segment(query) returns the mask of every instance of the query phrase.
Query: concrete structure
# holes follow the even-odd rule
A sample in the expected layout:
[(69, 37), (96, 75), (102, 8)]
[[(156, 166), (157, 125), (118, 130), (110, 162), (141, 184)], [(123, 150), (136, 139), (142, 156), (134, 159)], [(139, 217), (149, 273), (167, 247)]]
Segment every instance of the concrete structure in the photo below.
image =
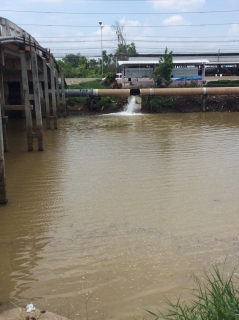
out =
[[(44, 151), (42, 115), (46, 115), (47, 121), (47, 128), (50, 129), (52, 120), (56, 130), (57, 126), (57, 107), (60, 102), (60, 92), (58, 78), (59, 76), (61, 80), (63, 93), (64, 91), (64, 77), (56, 61), (49, 51), (41, 46), (32, 36), (18, 26), (6, 19), (0, 17), (0, 93), (1, 115), (2, 120), (0, 130), (0, 203), (7, 203), (4, 161), (3, 151), (8, 151), (8, 147), (6, 131), (7, 117), (15, 113), (19, 113), (25, 117), (26, 121), (27, 147), (28, 151), (33, 151), (33, 139), (37, 139), (38, 143), (38, 151)], [(62, 102), (65, 103), (64, 93), (62, 96)]]

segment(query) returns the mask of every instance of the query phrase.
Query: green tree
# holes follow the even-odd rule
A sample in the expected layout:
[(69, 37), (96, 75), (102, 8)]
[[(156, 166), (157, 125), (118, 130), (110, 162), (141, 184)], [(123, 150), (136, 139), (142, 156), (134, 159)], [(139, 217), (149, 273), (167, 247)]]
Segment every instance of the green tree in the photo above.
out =
[(110, 72), (114, 72), (115, 70), (115, 58), (113, 54), (111, 53), (107, 55), (107, 51), (104, 50), (103, 53), (103, 57), (104, 73)]
[(119, 43), (114, 55), (119, 60), (128, 60), (128, 55), (131, 54), (138, 54), (136, 47), (134, 42), (130, 43), (132, 44), (127, 44)]
[(84, 56), (80, 56), (79, 59), (79, 66), (85, 66), (87, 69), (89, 66), (89, 64), (87, 58)]
[(59, 64), (63, 72), (65, 77), (68, 78), (76, 77), (75, 70), (74, 66), (73, 68), (71, 64), (72, 63), (66, 62), (65, 64), (62, 60), (58, 60), (58, 64)]
[(89, 60), (88, 61), (88, 65), (89, 77), (91, 78), (96, 77), (100, 77), (101, 79), (101, 70), (99, 62), (95, 59), (91, 59)]
[(66, 54), (66, 55), (63, 59), (62, 58), (63, 62), (67, 63), (67, 62), (71, 64), (74, 68), (78, 67), (80, 58), (82, 58), (80, 54), (80, 53), (76, 54)]
[(168, 54), (168, 50), (166, 47), (164, 54), (160, 57), (158, 66), (155, 69), (152, 76), (155, 82), (157, 82), (159, 77), (161, 78), (164, 83), (166, 87), (169, 86), (172, 81), (171, 82), (171, 77), (172, 71), (174, 67), (173, 60), (173, 54), (171, 50)]
[(101, 76), (100, 65), (98, 60), (92, 59), (88, 60), (85, 56), (81, 56), (80, 54), (74, 55), (70, 54), (65, 56), (62, 60), (58, 60), (58, 62), (65, 76), (69, 78), (74, 77), (83, 77), (96, 78), (100, 78)]

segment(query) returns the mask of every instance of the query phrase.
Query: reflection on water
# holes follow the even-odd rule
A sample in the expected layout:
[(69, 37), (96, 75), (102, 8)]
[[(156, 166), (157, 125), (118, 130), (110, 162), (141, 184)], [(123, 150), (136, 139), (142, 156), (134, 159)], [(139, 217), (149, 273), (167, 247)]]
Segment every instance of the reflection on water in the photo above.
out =
[[(147, 308), (163, 310), (165, 298), (175, 298), (188, 284), (192, 271), (201, 276), (204, 268), (209, 268), (213, 262), (222, 263), (227, 256), (226, 270), (231, 271), (238, 261), (238, 201), (239, 114), (168, 114), (132, 116), (110, 116), (74, 117), (59, 120), (59, 130), (44, 130), (45, 152), (26, 152), (26, 139), (24, 120), (11, 120), (8, 127), (9, 145), (10, 150), (5, 156), (9, 204), (0, 208), (0, 300), (21, 302), (30, 298), (37, 306), (70, 315), (73, 320), (85, 315), (86, 300), (91, 319), (101, 319), (106, 313), (108, 318), (122, 319), (130, 315), (141, 313)], [(186, 290), (185, 297), (189, 294)]]

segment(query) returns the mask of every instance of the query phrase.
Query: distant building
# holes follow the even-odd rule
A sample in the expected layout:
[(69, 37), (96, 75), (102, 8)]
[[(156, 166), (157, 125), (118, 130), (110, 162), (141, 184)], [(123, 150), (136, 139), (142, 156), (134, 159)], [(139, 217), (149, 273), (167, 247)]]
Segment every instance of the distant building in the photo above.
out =
[[(172, 77), (173, 81), (190, 81), (194, 80), (203, 82), (205, 80), (205, 76), (239, 75), (239, 53), (229, 53), (225, 54), (174, 54), (173, 57), (174, 68), (172, 71)], [(153, 82), (150, 79), (155, 68), (158, 64), (159, 60), (162, 55), (133, 55), (129, 57), (128, 61), (118, 61), (119, 68), (122, 73), (122, 82), (130, 82), (137, 85), (142, 83), (149, 84)]]

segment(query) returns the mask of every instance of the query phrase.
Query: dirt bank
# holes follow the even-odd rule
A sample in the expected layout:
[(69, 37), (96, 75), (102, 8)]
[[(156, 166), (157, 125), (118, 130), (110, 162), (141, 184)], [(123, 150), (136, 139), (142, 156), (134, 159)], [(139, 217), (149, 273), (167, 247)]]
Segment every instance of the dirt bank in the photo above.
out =
[[(172, 112), (183, 113), (202, 112), (202, 100), (200, 96), (179, 96), (175, 97), (154, 97), (152, 100), (152, 113), (170, 113)], [(205, 112), (239, 112), (239, 96), (209, 96), (205, 104)], [(127, 97), (122, 97), (117, 104), (115, 108), (102, 108), (96, 112), (96, 110), (91, 111), (88, 107), (82, 104), (76, 104), (73, 106), (67, 106), (67, 113), (70, 115), (92, 115), (96, 113), (100, 114), (105, 113), (117, 112), (122, 111), (125, 105), (127, 105)], [(147, 114), (150, 110), (146, 97), (142, 101), (142, 112)]]
[(20, 307), (16, 307), (18, 308), (14, 308), (3, 311), (0, 313), (0, 320), (36, 320), (40, 319), (59, 320), (68, 320), (68, 318), (61, 316), (63, 315), (58, 315), (54, 313), (43, 310), (41, 310), (37, 309), (31, 312), (26, 312), (26, 308)]

